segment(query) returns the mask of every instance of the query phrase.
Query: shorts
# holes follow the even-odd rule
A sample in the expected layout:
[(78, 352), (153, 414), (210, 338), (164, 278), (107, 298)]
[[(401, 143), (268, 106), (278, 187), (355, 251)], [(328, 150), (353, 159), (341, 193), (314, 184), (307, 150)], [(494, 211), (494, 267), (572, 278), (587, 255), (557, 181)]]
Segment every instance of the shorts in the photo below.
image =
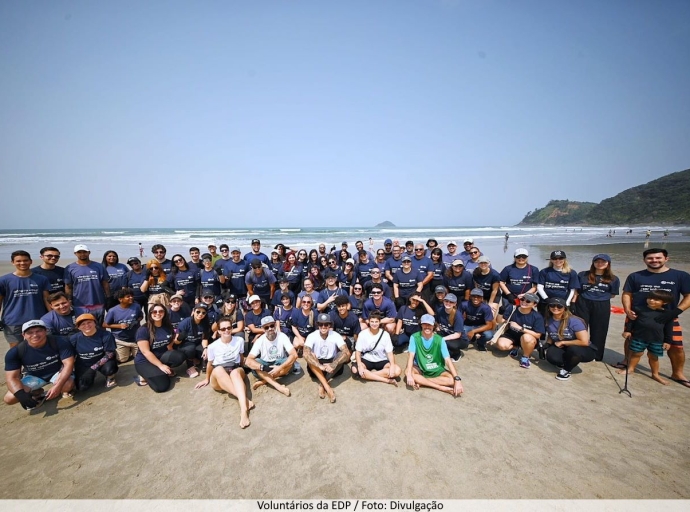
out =
[(6, 340), (10, 344), (16, 344), (20, 343), (24, 339), (22, 335), (22, 325), (5, 325), (3, 333)]
[[(342, 374), (344, 369), (344, 365), (341, 365), (333, 375), (328, 373), (324, 374), (328, 380), (329, 380)], [(333, 360), (333, 358), (325, 358), (323, 359), (318, 359), (319, 363), (324, 364), (331, 363)], [(314, 374), (309, 365), (307, 365), (307, 371), (310, 376), (315, 378), (315, 374)]]
[[(682, 349), (683, 345), (683, 336), (681, 327), (678, 318), (673, 319), (672, 334), (672, 338), (670, 342), (670, 349)], [(624, 331), (630, 332), (629, 327), (630, 320), (626, 316), (624, 328)]]
[(118, 363), (123, 363), (129, 360), (130, 356), (134, 357), (138, 352), (138, 347), (137, 343), (133, 342), (129, 342), (120, 340), (116, 338), (116, 355)]
[[(233, 370), (238, 368), (241, 366), (237, 365), (230, 365), (228, 366), (221, 366), (226, 372), (229, 376), (231, 374)], [(215, 370), (215, 367), (214, 368)]]
[(512, 341), (513, 346), (517, 347), (521, 347), (521, 338), (522, 334), (513, 330), (509, 327), (507, 327), (504, 332), (499, 338), (506, 338)]
[(663, 342), (649, 342), (635, 339), (631, 339), (629, 346), (630, 350), (636, 353), (640, 353), (645, 351), (645, 348), (649, 353), (659, 357), (663, 357)]
[(368, 371), (378, 371), (384, 369), (387, 364), (389, 364), (389, 360), (385, 360), (376, 362), (371, 362), (363, 358), (362, 357), (362, 362)]
[[(21, 380), (22, 385), (30, 388), (30, 391), (34, 391), (42, 388), (50, 384), (55, 384), (61, 372), (57, 372), (47, 381), (37, 376), (29, 375), (24, 376)], [(72, 373), (71, 378), (74, 379), (74, 373)]]
[[(259, 358), (256, 358), (256, 361), (263, 366), (263, 365), (274, 366), (279, 366), (283, 364), (287, 359), (288, 358), (280, 358), (276, 360), (273, 362), (269, 362)], [(252, 370), (252, 374), (257, 378), (260, 378), (255, 370)]]

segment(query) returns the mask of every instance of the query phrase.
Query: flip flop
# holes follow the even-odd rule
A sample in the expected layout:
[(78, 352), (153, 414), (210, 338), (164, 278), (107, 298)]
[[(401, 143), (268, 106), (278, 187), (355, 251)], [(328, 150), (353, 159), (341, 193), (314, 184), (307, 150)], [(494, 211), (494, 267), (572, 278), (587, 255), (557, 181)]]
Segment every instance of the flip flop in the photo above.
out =
[(136, 385), (140, 387), (147, 386), (148, 386), (148, 382), (143, 382), (142, 384), (141, 377), (139, 376), (134, 376), (133, 379)]
[(624, 369), (628, 366), (626, 364), (622, 362), (617, 362), (619, 363), (611, 364), (609, 365), (612, 367), (618, 369)]
[(688, 380), (672, 378), (671, 380), (680, 384), (685, 387), (690, 388), (690, 380)]

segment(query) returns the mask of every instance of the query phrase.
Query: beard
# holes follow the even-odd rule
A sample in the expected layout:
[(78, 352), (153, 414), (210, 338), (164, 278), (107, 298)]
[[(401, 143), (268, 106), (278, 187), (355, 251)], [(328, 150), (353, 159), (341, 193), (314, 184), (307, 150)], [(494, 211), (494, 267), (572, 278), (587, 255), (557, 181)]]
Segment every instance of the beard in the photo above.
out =
[(267, 338), (269, 341), (273, 341), (275, 340), (277, 336), (277, 331), (275, 330), (273, 330), (266, 333)]

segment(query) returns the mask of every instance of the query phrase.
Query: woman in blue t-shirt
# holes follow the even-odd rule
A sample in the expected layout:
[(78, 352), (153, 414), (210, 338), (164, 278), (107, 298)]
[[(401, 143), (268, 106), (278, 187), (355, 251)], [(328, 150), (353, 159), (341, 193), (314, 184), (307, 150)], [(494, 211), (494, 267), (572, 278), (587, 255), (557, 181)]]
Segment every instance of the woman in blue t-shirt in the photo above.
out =
[(116, 251), (109, 250), (104, 253), (102, 264), (108, 274), (111, 296), (106, 297), (106, 311), (119, 303), (113, 296), (113, 293), (124, 286), (123, 279), (128, 271), (127, 266), (119, 262), (119, 257)]
[(537, 278), (537, 291), (542, 299), (540, 311), (544, 315), (546, 311), (547, 299), (554, 297), (562, 298), (565, 302), (566, 306), (570, 306), (572, 300), (580, 286), (576, 271), (571, 269), (567, 261), (565, 251), (557, 250), (551, 253), (550, 257), (549, 266), (541, 270)]
[(199, 282), (199, 273), (196, 269), (192, 270), (189, 266), (184, 257), (180, 254), (175, 254), (172, 258), (173, 265), (169, 274), (166, 279), (169, 287), (174, 290), (176, 294), (182, 295), (184, 301), (191, 309), (194, 306)]
[(566, 305), (564, 298), (554, 297), (547, 300), (548, 309), (545, 322), (547, 339), (546, 359), (552, 364), (560, 368), (556, 376), (557, 380), (569, 380), (572, 371), (579, 363), (592, 361), (595, 357), (596, 353), (595, 347), (591, 344), (586, 325), (582, 319), (571, 314)]

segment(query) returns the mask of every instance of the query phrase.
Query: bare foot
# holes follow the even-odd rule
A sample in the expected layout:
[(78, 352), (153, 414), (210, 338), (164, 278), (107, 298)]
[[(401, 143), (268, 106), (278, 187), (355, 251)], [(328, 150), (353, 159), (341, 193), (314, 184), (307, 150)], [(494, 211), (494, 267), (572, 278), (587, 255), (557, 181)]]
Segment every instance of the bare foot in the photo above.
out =
[(252, 389), (255, 390), (264, 385), (265, 385), (265, 382), (263, 380), (259, 380), (252, 385)]
[(287, 386), (282, 385), (280, 385), (276, 387), (276, 390), (288, 397), (291, 395), (290, 391)]
[[(616, 370), (616, 373), (619, 374), (623, 375), (626, 374), (626, 369), (624, 368), (622, 369)], [(633, 373), (632, 371), (628, 370), (627, 369), (627, 373), (630, 375), (634, 374)]]
[(442, 386), (441, 388), (442, 391), (447, 393), (451, 395), (451, 396), (455, 396), (454, 393), (454, 388), (450, 387)]
[(394, 387), (398, 387), (397, 381), (394, 379), (388, 379), (387, 383), (396, 386)]
[(318, 392), (319, 396), (320, 399), (324, 399), (326, 396), (326, 392), (324, 388), (320, 384)]
[(330, 389), (327, 393), (331, 404), (336, 402), (336, 398), (335, 393), (333, 390), (334, 389)]
[(255, 408), (255, 404), (250, 400), (248, 400), (247, 403), (248, 403), (248, 407), (247, 410), (249, 411), (254, 409)]
[(669, 383), (669, 382), (658, 375), (656, 375), (652, 374), (651, 378), (656, 381), (663, 385), (668, 385)]
[(250, 420), (247, 413), (241, 413), (241, 415), (240, 428), (244, 429), (250, 426)]

